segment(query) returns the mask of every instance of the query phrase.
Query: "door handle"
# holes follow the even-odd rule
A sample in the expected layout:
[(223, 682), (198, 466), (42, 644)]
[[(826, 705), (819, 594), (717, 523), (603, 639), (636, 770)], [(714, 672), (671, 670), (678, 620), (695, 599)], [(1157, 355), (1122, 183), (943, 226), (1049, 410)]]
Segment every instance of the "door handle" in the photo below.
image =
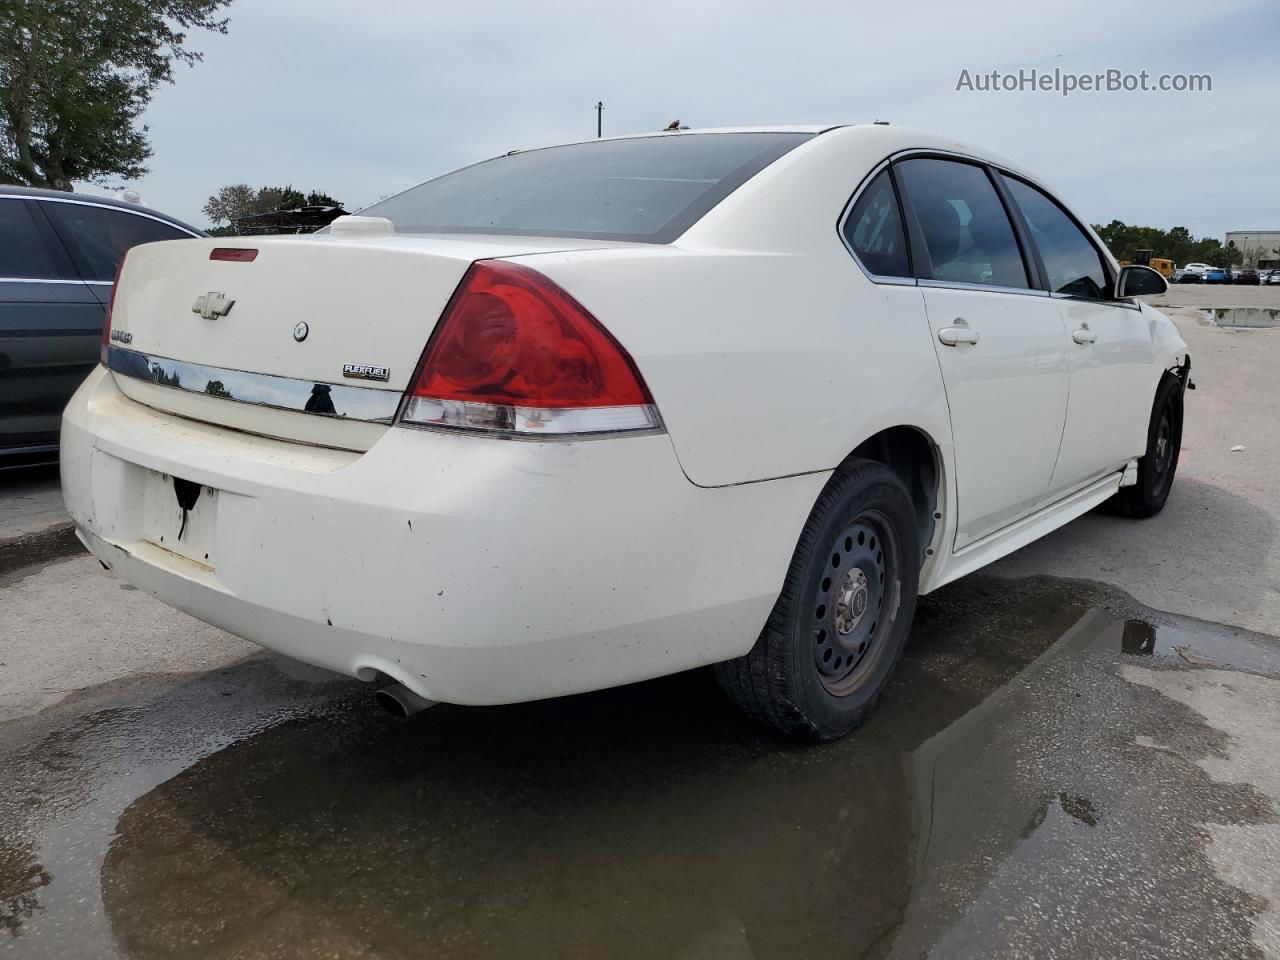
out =
[(954, 326), (940, 329), (937, 335), (940, 342), (948, 346), (955, 346), (962, 343), (975, 344), (979, 343), (979, 335), (977, 331), (970, 329), (966, 326)]
[(1078, 344), (1091, 344), (1096, 342), (1097, 334), (1090, 330), (1087, 323), (1073, 331), (1072, 338)]

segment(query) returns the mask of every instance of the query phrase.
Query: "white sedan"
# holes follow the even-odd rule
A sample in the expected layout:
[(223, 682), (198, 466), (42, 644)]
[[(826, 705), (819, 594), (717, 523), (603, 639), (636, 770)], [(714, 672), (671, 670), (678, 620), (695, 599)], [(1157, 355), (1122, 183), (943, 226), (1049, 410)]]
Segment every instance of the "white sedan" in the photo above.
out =
[(480, 706), (572, 694), (712, 664), (727, 694), (751, 715), (808, 740), (840, 737), (868, 715), (905, 646), (918, 596), (977, 569), (1107, 501), (1129, 516), (1151, 516), (1165, 504), (1177, 464), (1190, 358), (1172, 322), (1134, 296), (1164, 291), (1164, 279), (1146, 267), (1119, 268), (1095, 235), (1033, 175), (991, 154), (921, 132), (872, 125), (671, 132), (514, 152), (426, 182), (309, 237), (190, 240), (134, 248), (119, 273), (101, 363), (66, 408), (61, 442), (64, 497), (83, 541), (108, 568), (177, 608), (289, 656), (377, 683), (387, 704), (408, 713), (433, 700)]

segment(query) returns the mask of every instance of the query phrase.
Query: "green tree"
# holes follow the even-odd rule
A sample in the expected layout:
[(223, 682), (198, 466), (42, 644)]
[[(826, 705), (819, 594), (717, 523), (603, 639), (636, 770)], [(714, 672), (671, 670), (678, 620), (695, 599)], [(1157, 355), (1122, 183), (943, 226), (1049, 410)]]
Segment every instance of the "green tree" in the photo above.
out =
[(209, 197), (202, 209), (211, 222), (217, 225), (228, 223), (245, 216), (294, 209), (309, 205), (341, 206), (340, 202), (320, 191), (311, 191), (305, 194), (290, 185), (282, 187), (266, 186), (256, 190), (247, 184), (232, 184), (220, 188), (217, 193)]
[(1170, 259), (1180, 266), (1192, 262), (1205, 262), (1213, 265), (1228, 266), (1243, 262), (1244, 253), (1231, 244), (1226, 247), (1216, 238), (1195, 238), (1186, 227), (1178, 226), (1167, 230), (1151, 227), (1131, 226), (1115, 219), (1106, 225), (1094, 225), (1095, 231), (1118, 260), (1135, 260), (1136, 250), (1151, 250), (1153, 256)]
[(257, 212), (254, 206), (256, 195), (254, 190), (249, 184), (232, 184), (223, 187), (214, 195), (210, 197), (202, 208), (204, 213), (213, 224), (221, 224), (251, 213)]
[(306, 205), (313, 206), (335, 206), (342, 207), (342, 202), (322, 192), (312, 191), (306, 195)]
[(151, 153), (146, 126), (137, 123), (160, 83), (173, 82), (173, 63), (195, 64), (203, 56), (186, 45), (191, 29), (226, 33), (227, 18), (217, 16), (232, 0), (0, 0), (0, 181), (70, 190), (74, 181), (102, 182), (112, 177), (130, 179), (143, 175)]
[(264, 210), (285, 210), (314, 205), (331, 206), (341, 206), (341, 202), (322, 192), (313, 190), (305, 194), (289, 185), (284, 187), (264, 187), (259, 192), (260, 201), (259, 206)]
[(270, 212), (280, 210), (294, 209), (305, 205), (305, 195), (290, 185), (283, 187), (273, 186), (263, 187), (258, 191), (257, 202), (257, 212)]

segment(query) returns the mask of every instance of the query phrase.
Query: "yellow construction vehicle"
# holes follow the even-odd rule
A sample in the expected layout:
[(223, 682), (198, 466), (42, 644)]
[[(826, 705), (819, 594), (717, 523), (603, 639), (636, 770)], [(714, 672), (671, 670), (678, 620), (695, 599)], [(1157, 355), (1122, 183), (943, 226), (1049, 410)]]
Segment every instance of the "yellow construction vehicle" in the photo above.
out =
[(1119, 261), (1121, 266), (1138, 265), (1147, 266), (1157, 271), (1167, 280), (1171, 277), (1175, 269), (1175, 263), (1169, 259), (1151, 257), (1152, 250), (1136, 250), (1134, 261), (1124, 260)]

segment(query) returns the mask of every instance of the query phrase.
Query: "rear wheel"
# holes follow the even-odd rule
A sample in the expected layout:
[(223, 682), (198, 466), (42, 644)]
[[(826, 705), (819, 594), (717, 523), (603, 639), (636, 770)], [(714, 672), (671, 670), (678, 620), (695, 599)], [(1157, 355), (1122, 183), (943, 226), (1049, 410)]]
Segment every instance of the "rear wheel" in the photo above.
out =
[(1183, 381), (1172, 374), (1165, 374), (1158, 388), (1149, 424), (1147, 447), (1138, 467), (1138, 484), (1120, 490), (1111, 502), (1117, 512), (1128, 517), (1143, 518), (1153, 516), (1162, 510), (1168, 498), (1178, 463), (1181, 443), (1183, 414)]
[(743, 657), (716, 666), (717, 677), (726, 694), (746, 713), (788, 734), (810, 740), (830, 740), (844, 735), (861, 723), (872, 710), (906, 644), (916, 604), (920, 563), (917, 524), (910, 496), (899, 477), (885, 465), (869, 461), (851, 461), (828, 482), (802, 532), (781, 593), (765, 627), (752, 650)]

